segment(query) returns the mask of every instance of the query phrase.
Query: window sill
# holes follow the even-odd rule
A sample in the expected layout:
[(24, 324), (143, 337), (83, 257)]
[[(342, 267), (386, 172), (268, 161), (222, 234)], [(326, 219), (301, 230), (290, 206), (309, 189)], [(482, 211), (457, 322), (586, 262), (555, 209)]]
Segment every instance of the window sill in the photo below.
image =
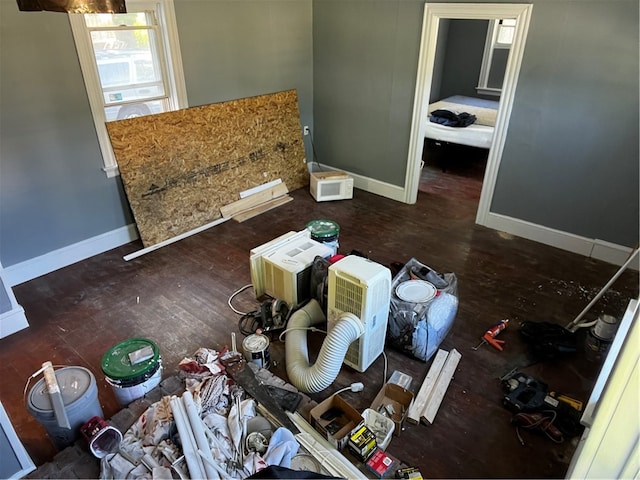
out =
[(499, 97), (501, 96), (501, 89), (484, 87), (476, 87), (476, 90), (478, 94), (494, 96)]

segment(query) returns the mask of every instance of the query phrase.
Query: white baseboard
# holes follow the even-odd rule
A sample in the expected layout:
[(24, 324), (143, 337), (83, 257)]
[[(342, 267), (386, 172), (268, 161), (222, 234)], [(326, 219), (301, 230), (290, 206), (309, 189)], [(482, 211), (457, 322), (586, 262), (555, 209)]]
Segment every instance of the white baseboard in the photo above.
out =
[[(23, 262), (4, 268), (4, 279), (6, 286), (12, 287), (82, 260), (128, 243), (137, 239), (138, 234), (134, 224), (126, 226)], [(617, 265), (624, 264), (632, 249), (596, 239), (590, 239), (494, 213), (488, 213), (484, 226), (585, 256)], [(354, 179), (354, 187), (400, 202), (404, 202), (404, 188), (384, 182), (348, 172)], [(640, 263), (637, 259), (629, 268), (640, 270)], [(336, 170), (331, 167), (322, 164), (322, 170)]]
[(6, 337), (23, 329), (28, 327), (29, 325), (25, 315), (24, 310), (20, 305), (13, 306), (12, 310), (0, 314), (0, 339)]
[(137, 239), (138, 235), (135, 225), (131, 224), (77, 243), (19, 263), (5, 268), (4, 273), (4, 279), (10, 287), (20, 284), (82, 260), (128, 243)]
[[(596, 239), (591, 239), (546, 227), (510, 217), (490, 212), (486, 217), (486, 222), (484, 226), (547, 245), (620, 266), (625, 263), (633, 249)], [(640, 262), (637, 260), (628, 267), (636, 270), (640, 270)]]
[[(319, 171), (343, 171), (354, 178), (354, 187), (374, 194), (400, 202), (404, 202), (405, 194), (404, 188), (357, 174), (342, 169), (338, 169), (324, 164), (318, 164), (320, 167)], [(309, 169), (311, 170), (313, 164), (309, 164)]]

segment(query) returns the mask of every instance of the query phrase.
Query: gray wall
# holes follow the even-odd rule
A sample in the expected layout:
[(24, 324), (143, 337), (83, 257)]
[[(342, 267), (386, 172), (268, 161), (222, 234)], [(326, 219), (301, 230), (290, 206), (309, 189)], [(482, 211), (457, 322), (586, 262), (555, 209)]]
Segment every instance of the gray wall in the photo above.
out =
[(535, 3), (533, 14), (508, 134), (491, 210), (503, 214), (590, 238), (597, 238), (632, 247), (639, 241), (639, 212), (639, 8), (637, 0), (604, 1), (564, 1)]
[(55, 13), (18, 12), (16, 1), (1, 0), (0, 8), (0, 263), (6, 267), (112, 230), (132, 222), (128, 207), (119, 187), (119, 178), (107, 179), (103, 172), (100, 152), (67, 16)]
[[(443, 72), (440, 94), (440, 98), (456, 95), (463, 95), (477, 97), (482, 97), (475, 92), (478, 83), (489, 21), (485, 20), (477, 20), (455, 19), (448, 22), (449, 24), (444, 57)], [(483, 97), (494, 99), (498, 97)]]
[[(399, 186), (404, 183), (424, 3), (419, 0), (244, 0), (224, 1), (178, 0), (176, 10), (190, 105), (196, 105), (297, 87), (303, 124), (312, 125), (319, 161)], [(569, 232), (631, 246), (638, 241), (638, 5), (636, 0), (535, 0), (532, 22), (502, 164), (492, 211)], [(100, 154), (68, 22), (66, 15), (47, 12), (18, 12), (15, 1), (0, 0), (0, 262), (5, 268), (127, 225), (133, 222), (118, 179), (107, 179), (102, 171)]]
[[(634, 0), (534, 0), (533, 14), (510, 124), (491, 211), (578, 235), (632, 247), (638, 240), (639, 197), (638, 120), (638, 2)], [(404, 184), (423, 7), (419, 0), (315, 0), (313, 16), (314, 32), (314, 118), (316, 129), (316, 148), (321, 161), (382, 181), (397, 185)]]
[(329, 164), (352, 172), (399, 185), (404, 183), (419, 49), (423, 6), (422, 2), (403, 0), (314, 0), (313, 16), (314, 94), (314, 138), (319, 162)]
[(292, 89), (297, 90), (302, 125), (312, 126), (312, 70), (313, 66), (312, 49), (312, 15), (311, 0), (283, 0), (277, 1), (249, 0), (175, 0), (175, 4), (189, 103), (190, 107)]
[[(119, 178), (110, 179), (101, 171), (102, 160), (68, 20), (65, 14), (46, 12), (18, 12), (15, 0), (0, 0), (0, 59), (1, 63), (0, 76), (0, 262), (5, 268), (127, 225), (133, 221)], [(178, 0), (175, 4), (189, 103), (193, 106), (296, 88), (298, 92), (300, 115), (305, 124), (312, 124), (312, 99), (311, 0), (257, 1), (220, 1)]]

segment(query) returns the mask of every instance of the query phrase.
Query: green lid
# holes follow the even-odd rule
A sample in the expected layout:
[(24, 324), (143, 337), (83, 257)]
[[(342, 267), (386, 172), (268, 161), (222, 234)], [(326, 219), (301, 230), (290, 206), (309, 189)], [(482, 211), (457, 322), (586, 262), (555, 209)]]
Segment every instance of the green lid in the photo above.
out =
[(316, 219), (318, 220), (313, 220), (307, 223), (306, 228), (309, 229), (313, 237), (324, 239), (333, 237), (337, 237), (339, 233), (339, 225), (335, 222), (331, 220), (325, 219)]
[[(145, 374), (151, 370), (157, 365), (160, 356), (158, 347), (153, 341), (143, 338), (132, 338), (118, 344), (113, 347), (103, 356), (101, 364), (102, 370), (105, 375), (114, 380), (128, 380)], [(138, 363), (132, 364), (129, 354), (143, 349), (147, 347), (151, 347), (153, 353), (152, 357)]]

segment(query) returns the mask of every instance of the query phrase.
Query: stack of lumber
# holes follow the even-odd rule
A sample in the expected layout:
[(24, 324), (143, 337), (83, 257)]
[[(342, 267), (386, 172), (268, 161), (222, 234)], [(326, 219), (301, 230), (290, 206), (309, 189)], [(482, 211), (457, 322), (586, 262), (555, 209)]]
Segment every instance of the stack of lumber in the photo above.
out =
[(416, 424), (421, 422), (427, 424), (432, 424), (462, 355), (458, 351), (454, 349), (449, 352), (439, 349), (414, 401), (409, 410), (407, 416), (407, 420), (411, 423)]
[(222, 207), (220, 209), (223, 218), (227, 219), (231, 218), (238, 222), (242, 222), (286, 203), (294, 199), (288, 193), (288, 189), (285, 183), (280, 183), (265, 189)]

